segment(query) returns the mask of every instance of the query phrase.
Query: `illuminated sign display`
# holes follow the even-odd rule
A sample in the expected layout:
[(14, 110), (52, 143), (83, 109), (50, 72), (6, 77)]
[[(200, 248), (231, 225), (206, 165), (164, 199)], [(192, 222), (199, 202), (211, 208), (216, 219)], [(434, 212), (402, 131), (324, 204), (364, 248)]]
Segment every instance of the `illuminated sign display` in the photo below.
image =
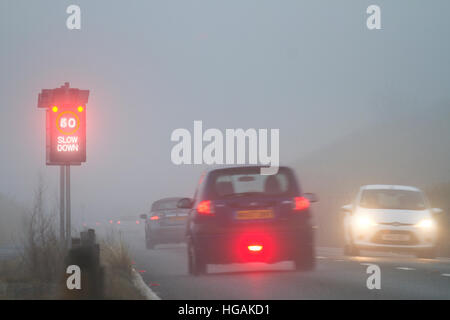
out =
[(47, 140), (47, 163), (68, 163), (80, 163), (86, 161), (86, 112), (84, 106), (70, 107), (65, 107), (53, 106), (51, 109), (47, 110)]

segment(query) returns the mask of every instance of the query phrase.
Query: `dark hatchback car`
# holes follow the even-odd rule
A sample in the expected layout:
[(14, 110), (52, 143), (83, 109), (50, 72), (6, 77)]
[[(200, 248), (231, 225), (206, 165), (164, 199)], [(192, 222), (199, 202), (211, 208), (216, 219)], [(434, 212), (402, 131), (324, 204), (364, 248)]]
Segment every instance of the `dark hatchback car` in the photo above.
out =
[(152, 205), (150, 215), (144, 214), (140, 217), (145, 220), (145, 237), (147, 249), (153, 249), (157, 244), (172, 243), (180, 243), (185, 241), (186, 222), (189, 210), (177, 208), (177, 204), (181, 198), (179, 197), (174, 197), (170, 198), (166, 198), (155, 201)]
[(193, 199), (185, 198), (178, 201), (178, 207), (190, 209), (186, 233), (187, 238), (188, 262), (189, 273), (197, 275), (206, 272), (207, 264), (221, 264), (259, 261), (269, 263), (293, 259), (297, 270), (312, 270), (315, 265), (314, 240), (310, 208), (310, 202), (316, 201), (313, 194), (303, 194), (292, 170), (286, 167), (280, 167), (276, 175), (260, 175), (260, 166), (247, 166), (212, 170), (202, 176)]

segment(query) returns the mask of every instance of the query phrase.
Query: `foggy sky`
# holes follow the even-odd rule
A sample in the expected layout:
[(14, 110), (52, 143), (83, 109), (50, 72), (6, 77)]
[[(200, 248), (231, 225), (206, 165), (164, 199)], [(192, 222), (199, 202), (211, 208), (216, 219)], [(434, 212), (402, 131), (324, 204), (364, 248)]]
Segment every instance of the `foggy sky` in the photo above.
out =
[[(1, 0), (0, 5), (0, 153), (0, 192), (27, 205), (31, 200), (39, 172), (45, 178), (50, 197), (58, 197), (58, 167), (45, 167), (45, 112), (36, 108), (38, 94), (42, 88), (56, 88), (68, 80), (73, 87), (91, 90), (87, 111), (87, 163), (72, 169), (72, 211), (75, 218), (92, 216), (108, 218), (147, 211), (152, 201), (169, 196), (190, 196), (204, 166), (174, 166), (170, 159), (172, 143), (169, 136), (175, 128), (186, 128), (192, 132), (194, 120), (202, 120), (204, 128), (280, 128), (280, 159), (282, 164), (289, 164), (331, 142), (392, 113), (428, 107), (436, 102), (450, 98), (450, 25), (448, 1), (284, 1), (136, 1), (21, 1)], [(370, 31), (366, 28), (366, 9), (371, 3), (381, 6), (382, 30)], [(81, 6), (81, 30), (67, 30), (65, 8), (72, 3)]]

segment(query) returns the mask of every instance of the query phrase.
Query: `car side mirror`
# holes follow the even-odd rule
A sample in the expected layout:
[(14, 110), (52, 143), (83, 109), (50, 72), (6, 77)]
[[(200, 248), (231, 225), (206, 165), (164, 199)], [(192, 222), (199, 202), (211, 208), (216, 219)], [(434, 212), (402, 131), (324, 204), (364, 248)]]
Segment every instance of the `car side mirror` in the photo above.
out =
[(445, 212), (442, 209), (438, 208), (432, 208), (431, 210), (433, 215), (438, 216), (442, 215)]
[(351, 214), (353, 208), (351, 204), (347, 204), (347, 205), (342, 206), (340, 212), (340, 213), (347, 214)]
[(318, 198), (316, 194), (312, 193), (304, 193), (304, 195), (302, 195), (310, 201), (308, 202), (315, 203), (313, 202), (318, 202)]
[(191, 209), (193, 205), (193, 200), (189, 198), (183, 198), (179, 200), (177, 204), (177, 208), (187, 209)]
[(142, 219), (146, 220), (148, 218), (147, 214), (141, 214), (140, 217), (140, 219)]

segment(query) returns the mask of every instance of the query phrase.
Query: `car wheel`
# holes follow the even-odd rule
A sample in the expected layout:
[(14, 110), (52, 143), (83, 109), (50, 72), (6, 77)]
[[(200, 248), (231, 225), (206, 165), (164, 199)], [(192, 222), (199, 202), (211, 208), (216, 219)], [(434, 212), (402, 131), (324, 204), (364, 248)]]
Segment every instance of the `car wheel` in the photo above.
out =
[(146, 248), (149, 250), (155, 249), (154, 248), (156, 244), (155, 241), (150, 239), (146, 238)]
[(344, 248), (343, 252), (344, 250), (344, 255), (346, 256), (350, 256), (351, 254), (351, 250), (350, 245), (346, 244), (345, 243)]
[(344, 249), (344, 255), (349, 256), (359, 256), (360, 254), (360, 252), (358, 248), (357, 248), (353, 245), (349, 244), (345, 244)]
[(316, 262), (315, 251), (313, 245), (311, 245), (303, 247), (303, 252), (297, 255), (294, 260), (295, 265), (295, 269), (301, 271), (307, 271), (314, 270)]
[(196, 275), (198, 275), (206, 273), (206, 264), (203, 259), (195, 248), (192, 242), (188, 242), (187, 250), (188, 258), (188, 270), (189, 274)]
[(436, 257), (436, 253), (435, 249), (426, 249), (428, 250), (423, 250), (417, 253), (416, 256), (419, 258), (430, 259), (434, 259)]

